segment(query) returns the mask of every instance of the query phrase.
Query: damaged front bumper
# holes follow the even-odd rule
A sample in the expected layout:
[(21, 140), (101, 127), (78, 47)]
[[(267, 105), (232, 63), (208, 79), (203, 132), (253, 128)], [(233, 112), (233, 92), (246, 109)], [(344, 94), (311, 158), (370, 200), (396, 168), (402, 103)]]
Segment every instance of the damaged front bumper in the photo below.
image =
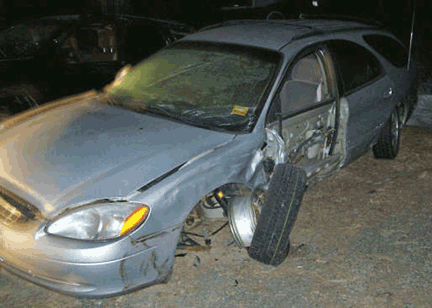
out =
[[(155, 284), (168, 281), (171, 276), (176, 245), (181, 229), (179, 227), (164, 231), (144, 238), (138, 241), (129, 236), (116, 241), (112, 241), (104, 243), (92, 243), (59, 238), (44, 234), (44, 235), (29, 236), (0, 225), (0, 266), (14, 274), (44, 287), (66, 294), (79, 297), (103, 297), (120, 295)], [(69, 245), (65, 245), (65, 241), (69, 241)], [(46, 246), (49, 242), (51, 247)]]

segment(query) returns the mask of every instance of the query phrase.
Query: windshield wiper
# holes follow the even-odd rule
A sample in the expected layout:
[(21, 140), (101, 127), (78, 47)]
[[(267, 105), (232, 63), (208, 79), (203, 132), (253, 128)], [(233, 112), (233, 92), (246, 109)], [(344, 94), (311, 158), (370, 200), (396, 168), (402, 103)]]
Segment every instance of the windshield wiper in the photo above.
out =
[(136, 112), (144, 113), (148, 111), (154, 114), (161, 115), (167, 118), (173, 119), (189, 125), (196, 126), (203, 128), (210, 129), (214, 129), (214, 127), (212, 123), (208, 123), (204, 122), (201, 118), (186, 116), (183, 115), (178, 113), (173, 110), (156, 105), (149, 105), (144, 108)]
[(248, 127), (251, 119), (248, 117), (244, 117), (243, 119), (239, 119), (238, 116), (233, 115), (221, 114), (212, 114), (204, 112), (200, 109), (191, 110), (193, 109), (182, 112), (183, 116), (181, 119), (185, 122), (189, 122), (198, 126), (215, 130), (238, 131), (242, 131)]
[(164, 118), (173, 119), (181, 121), (182, 119), (181, 115), (177, 112), (168, 108), (157, 105), (145, 105), (145, 107), (141, 108), (126, 107), (136, 112), (146, 114), (144, 113), (148, 113), (163, 117)]

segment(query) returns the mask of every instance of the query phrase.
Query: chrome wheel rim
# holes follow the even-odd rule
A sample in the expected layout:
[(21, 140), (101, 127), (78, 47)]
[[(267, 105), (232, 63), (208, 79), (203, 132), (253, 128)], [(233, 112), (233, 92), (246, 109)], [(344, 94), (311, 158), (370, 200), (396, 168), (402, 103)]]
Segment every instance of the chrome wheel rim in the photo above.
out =
[(243, 248), (250, 246), (263, 205), (265, 197), (265, 190), (258, 189), (252, 193), (249, 189), (241, 194), (242, 195), (235, 196), (230, 199), (230, 205), (228, 215), (230, 229), (234, 239), (238, 247)]
[(400, 135), (400, 128), (399, 117), (397, 109), (395, 109), (392, 114), (391, 119), (391, 139), (393, 148), (396, 148), (399, 141)]
[(399, 103), (397, 108), (397, 112), (399, 117), (399, 122), (400, 126), (401, 126), (405, 125), (408, 117), (408, 110), (407, 106), (403, 103)]

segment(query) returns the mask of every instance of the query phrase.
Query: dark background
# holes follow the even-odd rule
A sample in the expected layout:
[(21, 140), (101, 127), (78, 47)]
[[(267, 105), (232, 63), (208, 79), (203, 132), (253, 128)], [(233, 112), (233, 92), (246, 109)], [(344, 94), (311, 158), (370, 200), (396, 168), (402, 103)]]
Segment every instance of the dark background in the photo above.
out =
[[(265, 13), (275, 9), (283, 12), (286, 17), (296, 17), (301, 13), (328, 13), (352, 15), (373, 19), (379, 21), (398, 35), (405, 41), (408, 40), (413, 6), (416, 1), (417, 13), (417, 29), (421, 46), (428, 45), (431, 37), (430, 4), (428, 0), (409, 0), (404, 1), (384, 0), (363, 0), (347, 3), (341, 6), (341, 1), (331, 0), (315, 0), (319, 7), (314, 7), (311, 0), (281, 0), (277, 3), (271, 3), (278, 0), (153, 0), (65, 0), (61, 1), (49, 0), (0, 0), (0, 16), (10, 21), (38, 16), (62, 14), (74, 14), (89, 11), (113, 14), (118, 13), (125, 13), (171, 19), (186, 22), (198, 28), (224, 19), (237, 18), (265, 17)], [(244, 6), (259, 5), (259, 1), (263, 4), (268, 3), (266, 7), (261, 8), (238, 10), (221, 10), (222, 7)]]

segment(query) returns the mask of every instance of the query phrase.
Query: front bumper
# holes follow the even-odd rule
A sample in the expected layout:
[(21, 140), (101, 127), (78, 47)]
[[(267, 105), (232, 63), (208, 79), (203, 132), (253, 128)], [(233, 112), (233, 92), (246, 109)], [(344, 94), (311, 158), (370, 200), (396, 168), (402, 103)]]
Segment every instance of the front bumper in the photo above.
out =
[[(73, 249), (71, 243), (64, 245), (62, 253), (56, 253), (61, 248), (53, 245), (72, 240), (58, 239), (51, 240), (52, 236), (42, 236), (17, 234), (18, 241), (11, 240), (11, 234), (19, 232), (9, 230), (5, 231), (6, 227), (0, 224), (0, 266), (10, 272), (34, 283), (65, 294), (81, 297), (103, 297), (119, 295), (169, 280), (172, 271), (173, 261), (177, 241), (181, 228), (166, 230), (150, 237), (143, 237), (140, 241), (127, 237), (115, 242), (107, 242), (106, 245), (100, 243), (93, 248), (88, 242), (83, 246), (77, 240)], [(51, 243), (51, 247), (48, 247), (47, 243)], [(40, 249), (44, 246), (45, 252)], [(25, 237), (28, 241), (22, 241)]]

